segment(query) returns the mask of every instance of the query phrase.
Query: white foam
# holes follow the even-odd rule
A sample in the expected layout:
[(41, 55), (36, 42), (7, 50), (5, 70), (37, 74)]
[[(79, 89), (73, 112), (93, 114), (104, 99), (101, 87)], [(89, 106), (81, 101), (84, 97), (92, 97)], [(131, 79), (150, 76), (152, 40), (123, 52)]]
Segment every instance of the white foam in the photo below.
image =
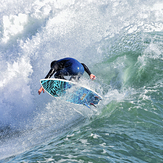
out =
[(21, 14), (21, 13), (17, 15), (3, 16), (3, 24), (4, 32), (3, 36), (2, 41), (6, 43), (10, 38), (11, 37), (17, 34), (22, 32), (24, 28), (24, 25), (26, 25), (28, 21), (27, 22), (28, 18), (26, 14)]
[[(92, 66), (101, 62), (106, 57), (115, 52), (119, 53), (122, 49), (109, 52), (110, 45), (106, 47), (106, 51), (100, 48), (104, 39), (107, 45), (110, 38), (119, 37), (119, 34), (127, 32), (129, 34), (143, 31), (147, 32), (155, 30), (161, 31), (163, 29), (162, 16), (162, 9), (157, 2), (153, 8), (140, 1), (131, 1), (123, 0), (118, 2), (114, 0), (110, 1), (82, 0), (77, 1), (73, 0), (63, 0), (59, 1), (55, 0), (27, 0), (2, 0), (0, 7), (1, 12), (0, 23), (0, 73), (1, 77), (0, 82), (0, 127), (7, 125), (13, 127), (25, 126), (29, 126), (34, 129), (40, 128), (45, 126), (49, 123), (50, 125), (56, 122), (51, 115), (55, 116), (56, 120), (61, 121), (64, 117), (64, 124), (71, 122), (76, 115), (73, 111), (67, 115), (63, 110), (74, 109), (67, 105), (61, 105), (58, 100), (55, 108), (52, 101), (48, 95), (44, 94), (38, 96), (37, 92), (40, 87), (39, 79), (45, 77), (49, 70), (51, 61), (57, 59), (64, 57), (73, 57), (86, 64), (94, 74)], [(112, 100), (123, 100), (125, 97), (125, 93), (120, 93), (116, 90), (112, 90), (105, 94), (104, 106)], [(97, 70), (97, 74), (101, 74), (104, 68), (110, 75), (111, 70), (107, 66)], [(103, 91), (98, 85), (90, 83), (89, 84), (93, 89), (97, 86), (97, 90)], [(12, 147), (12, 141), (3, 151), (4, 154), (6, 152)], [(155, 51), (157, 47), (150, 45), (149, 49)], [(86, 116), (89, 112), (85, 107), (83, 115)], [(101, 80), (107, 79), (106, 73), (104, 73)], [(30, 121), (28, 120), (34, 113), (36, 116)], [(32, 144), (34, 139), (31, 138), (33, 135), (29, 138)], [(109, 43), (114, 46), (117, 43), (111, 42)], [(150, 14), (151, 10), (153, 14), (152, 18)], [(90, 78), (86, 74), (84, 78)], [(84, 110), (80, 106), (79, 111)], [(158, 57), (160, 52), (156, 51)], [(17, 144), (13, 143), (15, 149)], [(57, 117), (54, 111), (58, 112)], [(26, 146), (30, 146), (30, 141)], [(22, 145), (24, 141), (21, 138)], [(144, 62), (140, 57), (140, 61)], [(123, 44), (123, 37), (121, 45)]]
[(26, 114), (33, 109), (33, 104), (31, 92), (29, 82), (30, 82), (30, 78), (29, 77), (33, 71), (28, 59), (29, 58), (23, 57), (12, 63), (8, 63), (8, 68), (3, 73), (1, 80), (0, 91), (1, 89), (1, 108), (6, 108), (0, 110), (0, 120), (2, 124), (4, 122), (2, 121), (7, 121), (12, 124), (15, 125), (14, 121), (15, 122), (20, 121), (15, 119), (20, 118), (20, 119), (27, 116)]

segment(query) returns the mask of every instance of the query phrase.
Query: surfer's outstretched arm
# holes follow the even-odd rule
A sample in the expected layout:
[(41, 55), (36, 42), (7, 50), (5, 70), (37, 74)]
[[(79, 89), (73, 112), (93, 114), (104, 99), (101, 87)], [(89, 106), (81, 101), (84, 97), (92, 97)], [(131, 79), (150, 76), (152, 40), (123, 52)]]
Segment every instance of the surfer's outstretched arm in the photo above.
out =
[(47, 75), (46, 75), (45, 79), (48, 78), (49, 78), (57, 71), (53, 68), (52, 67)]
[[(49, 78), (59, 69), (59, 65), (56, 61), (52, 66), (50, 70), (46, 76), (45, 79)], [(43, 94), (45, 92), (42, 86), (41, 86), (39, 90), (38, 89), (39, 96), (43, 90)]]
[(90, 74), (90, 79), (95, 80), (96, 78), (96, 77), (94, 74)]
[[(46, 76), (45, 79), (48, 78), (50, 78), (55, 72), (55, 71), (52, 67), (52, 70), (51, 68), (49, 72)], [(43, 90), (43, 94), (45, 92), (42, 86), (41, 86), (39, 90), (38, 91), (39, 96)]]
[(38, 91), (39, 96), (43, 90), (43, 94), (45, 92), (42, 86), (41, 86), (39, 90)]
[[(47, 75), (46, 75), (45, 79), (50, 78), (59, 68), (59, 63), (55, 62), (51, 67), (51, 68)], [(43, 94), (45, 92), (42, 86), (41, 86), (39, 90), (38, 89), (39, 96), (43, 90)]]
[(96, 78), (96, 76), (90, 72), (89, 68), (83, 63), (80, 63), (83, 65), (84, 69), (88, 74), (90, 77), (90, 79), (95, 80)]

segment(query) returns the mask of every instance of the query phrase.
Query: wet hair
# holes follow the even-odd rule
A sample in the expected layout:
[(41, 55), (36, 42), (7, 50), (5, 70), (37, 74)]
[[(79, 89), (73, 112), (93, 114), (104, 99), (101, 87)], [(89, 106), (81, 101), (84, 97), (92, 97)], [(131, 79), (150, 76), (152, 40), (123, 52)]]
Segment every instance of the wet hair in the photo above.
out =
[(57, 61), (55, 59), (53, 62), (52, 60), (50, 67), (52, 68)]

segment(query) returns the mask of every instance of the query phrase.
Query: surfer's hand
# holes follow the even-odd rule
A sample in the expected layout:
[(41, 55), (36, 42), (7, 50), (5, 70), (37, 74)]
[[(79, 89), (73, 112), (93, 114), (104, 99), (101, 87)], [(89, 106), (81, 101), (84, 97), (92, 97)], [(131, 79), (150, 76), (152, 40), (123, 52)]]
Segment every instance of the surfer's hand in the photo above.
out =
[(91, 74), (90, 77), (90, 79), (95, 80), (96, 78), (97, 77), (93, 74)]
[(39, 95), (40, 95), (43, 90), (43, 94), (45, 92), (42, 86), (38, 91)]

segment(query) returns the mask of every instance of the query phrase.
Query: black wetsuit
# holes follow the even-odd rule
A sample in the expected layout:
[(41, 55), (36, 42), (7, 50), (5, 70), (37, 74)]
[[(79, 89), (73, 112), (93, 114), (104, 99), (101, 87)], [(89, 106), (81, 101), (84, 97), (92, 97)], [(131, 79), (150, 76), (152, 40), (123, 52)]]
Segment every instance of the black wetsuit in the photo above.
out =
[(70, 58), (64, 58), (62, 59), (57, 61), (53, 61), (51, 64), (51, 68), (49, 72), (46, 76), (45, 78), (49, 78), (55, 73), (54, 77), (57, 78), (64, 79), (64, 76), (71, 76), (71, 78), (79, 79), (83, 74), (85, 70), (90, 76), (91, 73), (88, 67), (83, 63), (78, 62), (76, 59)]

